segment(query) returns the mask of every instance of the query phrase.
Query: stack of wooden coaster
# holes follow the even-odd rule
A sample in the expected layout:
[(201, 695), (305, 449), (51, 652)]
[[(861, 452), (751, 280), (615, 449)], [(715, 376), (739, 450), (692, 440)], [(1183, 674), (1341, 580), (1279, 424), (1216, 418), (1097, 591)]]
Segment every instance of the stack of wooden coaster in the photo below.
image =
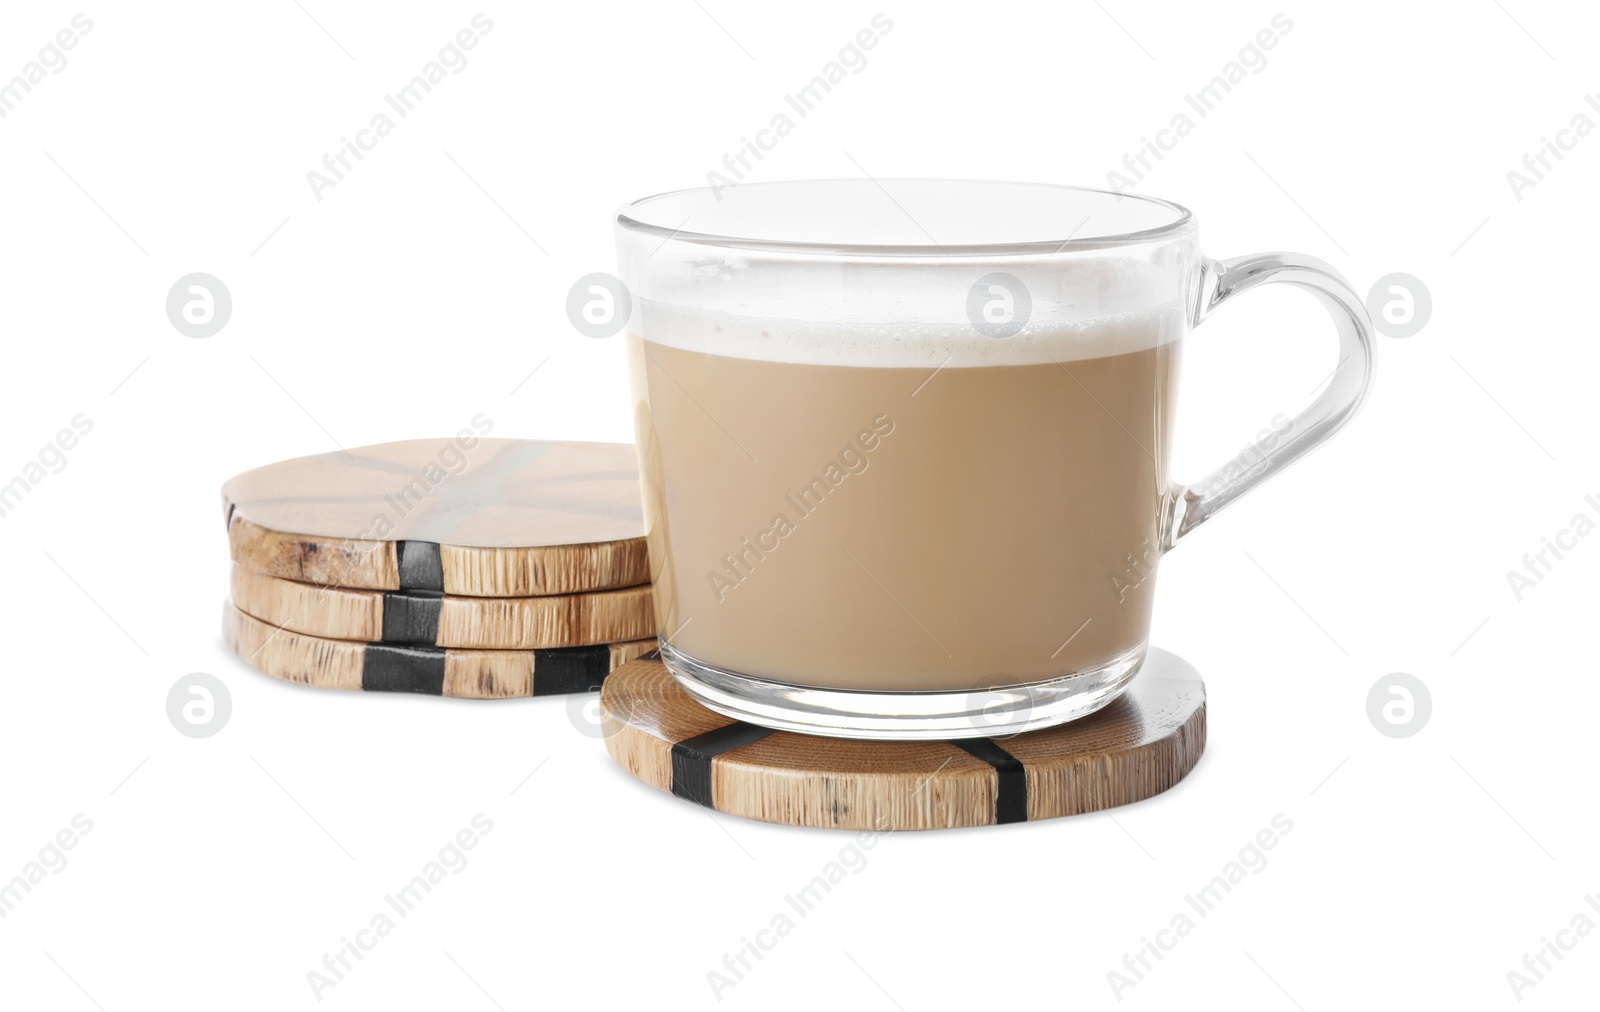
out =
[(623, 663), (654, 648), (655, 631), (635, 453), (630, 445), (486, 438), (467, 428), (452, 439), (399, 441), (283, 461), (238, 475), (223, 486), (232, 562), (232, 597), (224, 609), (223, 634), (231, 650), (258, 670), (286, 681), (322, 687), (407, 692), (485, 699), (587, 691)]

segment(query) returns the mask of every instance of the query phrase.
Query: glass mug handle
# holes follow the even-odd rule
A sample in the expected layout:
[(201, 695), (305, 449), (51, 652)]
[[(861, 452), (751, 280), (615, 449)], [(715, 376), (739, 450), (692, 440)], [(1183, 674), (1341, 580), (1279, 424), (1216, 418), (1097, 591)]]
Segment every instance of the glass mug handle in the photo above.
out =
[(1307, 290), (1317, 297), (1334, 319), (1339, 339), (1339, 359), (1328, 385), (1314, 401), (1291, 420), (1286, 436), (1265, 451), (1261, 458), (1244, 468), (1235, 459), (1193, 485), (1173, 488), (1162, 551), (1169, 550), (1207, 519), (1332, 436), (1354, 416), (1370, 390), (1373, 361), (1372, 326), (1363, 302), (1332, 266), (1312, 257), (1279, 252), (1258, 254), (1219, 261), (1206, 259), (1192, 325), (1197, 327), (1220, 305), (1239, 294), (1268, 283), (1287, 283)]

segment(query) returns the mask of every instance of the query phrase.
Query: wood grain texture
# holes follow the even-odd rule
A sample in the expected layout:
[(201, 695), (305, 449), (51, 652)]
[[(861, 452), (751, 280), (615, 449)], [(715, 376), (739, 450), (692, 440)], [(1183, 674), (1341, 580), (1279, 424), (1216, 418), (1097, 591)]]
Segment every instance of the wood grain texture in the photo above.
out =
[(439, 545), (445, 593), (470, 596), (519, 597), (630, 587), (649, 580), (635, 451), (632, 445), (497, 439), (473, 436), (451, 440), (409, 440), (281, 461), (235, 476), (221, 490), (233, 560), (249, 569), (300, 582), (359, 589), (401, 590), (397, 544), (407, 540)]
[[(442, 672), (438, 694), (455, 698), (503, 699), (589, 690), (614, 669), (656, 647), (653, 639), (570, 650), (532, 651), (500, 650), (439, 650)], [(279, 680), (316, 687), (355, 690), (375, 688), (365, 683), (368, 649), (375, 644), (317, 637), (275, 627), (246, 615), (230, 602), (224, 605), (223, 636), (230, 650), (252, 667)], [(541, 672), (548, 673), (542, 684)]]
[[(1152, 647), (1143, 669), (1117, 701), (1088, 717), (1061, 726), (998, 739), (969, 739), (966, 743), (857, 741), (755, 729), (758, 739), (716, 754), (709, 762), (709, 801), (716, 810), (756, 820), (800, 826), (862, 830), (951, 828), (1053, 818), (1110, 808), (1149, 798), (1177, 784), (1197, 763), (1205, 746), (1205, 692), (1197, 671), (1175, 655)], [(750, 727), (694, 703), (653, 652), (612, 673), (602, 689), (601, 706), (608, 750), (631, 775), (661, 790), (694, 798), (697, 789), (679, 782), (704, 763), (707, 738)]]
[[(656, 634), (650, 585), (587, 593), (520, 598), (440, 597), (327, 587), (279, 579), (235, 565), (232, 574), (232, 602), (246, 613), (273, 626), (320, 637), (368, 642), (408, 643), (474, 649), (527, 650), (643, 640)], [(427, 605), (437, 610), (436, 625), (421, 634), (395, 634), (385, 620), (387, 611), (410, 604)]]

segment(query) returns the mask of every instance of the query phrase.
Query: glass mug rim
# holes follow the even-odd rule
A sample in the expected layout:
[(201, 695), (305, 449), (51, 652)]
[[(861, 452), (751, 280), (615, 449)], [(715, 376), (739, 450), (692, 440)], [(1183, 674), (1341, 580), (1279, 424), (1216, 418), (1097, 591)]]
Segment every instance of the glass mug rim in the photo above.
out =
[[(1057, 183), (921, 177), (840, 177), (765, 181), (718, 187), (693, 187), (659, 193), (634, 200), (616, 210), (615, 224), (620, 230), (724, 249), (817, 255), (923, 259), (956, 256), (997, 256), (1053, 254), (1106, 249), (1167, 240), (1194, 233), (1195, 217), (1187, 207), (1165, 198)], [(924, 198), (940, 196), (984, 216), (981, 224), (954, 225), (952, 231), (964, 238), (941, 242), (918, 222), (886, 188), (925, 190)], [(839, 203), (853, 190), (870, 197), (895, 220), (866, 224)], [(731, 205), (724, 207), (723, 190), (731, 190), (738, 201), (767, 201), (767, 223), (759, 228), (745, 223)], [(1057, 231), (1038, 238), (969, 238), (973, 229), (1039, 228), (1046, 221), (1058, 221)], [(1006, 202), (1014, 203), (1013, 215), (1026, 213), (1026, 224), (997, 220)], [(1082, 235), (1082, 229), (1098, 215), (1113, 222), (1099, 232)], [(728, 222), (721, 227), (689, 226), (696, 219)], [(910, 233), (920, 236), (909, 241), (888, 237)], [(1152, 224), (1139, 220), (1156, 214)]]

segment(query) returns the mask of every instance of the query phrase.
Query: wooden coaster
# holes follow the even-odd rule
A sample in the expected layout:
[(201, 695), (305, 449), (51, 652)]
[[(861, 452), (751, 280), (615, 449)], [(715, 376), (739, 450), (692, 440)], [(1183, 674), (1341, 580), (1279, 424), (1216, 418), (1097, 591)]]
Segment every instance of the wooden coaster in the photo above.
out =
[(394, 442), (281, 461), (237, 475), (222, 487), (233, 561), (252, 570), (302, 582), (376, 590), (422, 590), (474, 596), (513, 597), (581, 592), (637, 585), (649, 580), (636, 456), (632, 445), (483, 438), (466, 429), (457, 438)]
[(230, 602), (224, 607), (223, 632), (226, 643), (237, 656), (261, 672), (284, 681), (326, 688), (417, 693), (476, 699), (497, 699), (584, 692), (599, 686), (612, 670), (655, 647), (655, 640), (547, 650), (465, 650), (355, 642), (322, 638), (275, 627), (244, 614)]
[(603, 683), (601, 707), (608, 750), (631, 775), (661, 790), (732, 815), (788, 825), (861, 830), (898, 830), (964, 827), (1053, 818), (1109, 808), (1149, 798), (1175, 785), (1193, 768), (1205, 748), (1205, 690), (1197, 670), (1175, 655), (1152, 647), (1142, 669), (1120, 698), (1093, 715), (1056, 727), (1007, 737), (921, 742), (856, 741), (776, 731), (730, 718), (700, 706), (678, 685), (654, 651), (624, 665)]
[(270, 625), (319, 637), (370, 642), (477, 649), (528, 650), (596, 645), (646, 639), (656, 634), (650, 585), (588, 593), (519, 598), (457, 597), (406, 591), (390, 592), (342, 589), (283, 580), (234, 565), (232, 575), (232, 600), (240, 610)]

